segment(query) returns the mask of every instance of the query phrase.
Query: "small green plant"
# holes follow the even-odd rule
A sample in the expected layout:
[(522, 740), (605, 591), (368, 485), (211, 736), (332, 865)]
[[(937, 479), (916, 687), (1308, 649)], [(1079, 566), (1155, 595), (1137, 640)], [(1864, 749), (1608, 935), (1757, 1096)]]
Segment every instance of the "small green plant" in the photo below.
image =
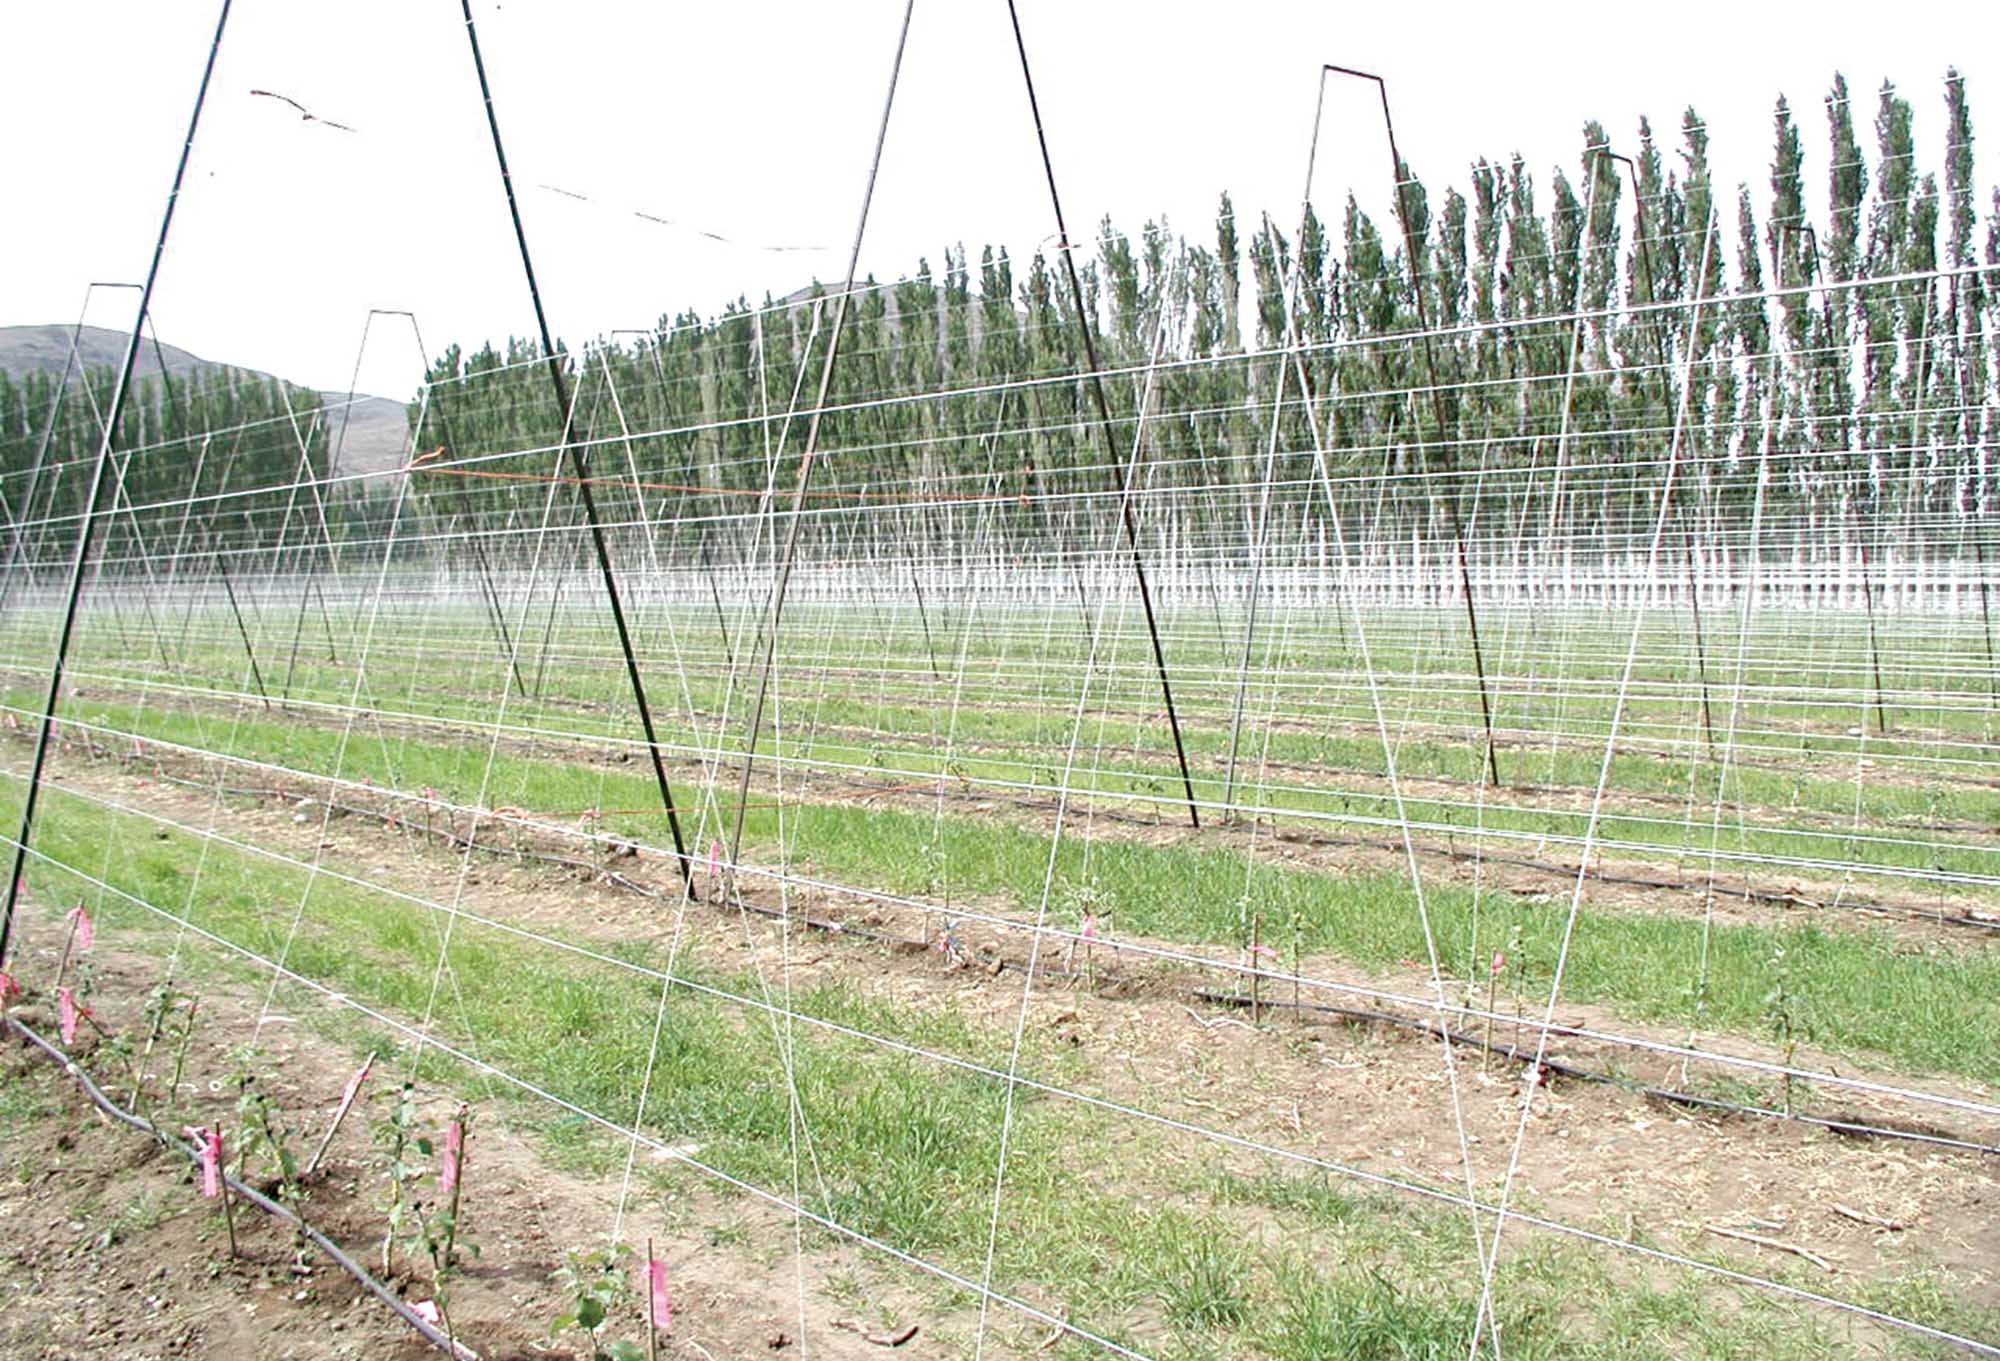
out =
[(1108, 928), (1111, 905), (1108, 894), (1104, 891), (1095, 872), (1091, 872), (1082, 882), (1066, 882), (1063, 888), (1060, 901), (1060, 912), (1074, 914), (1077, 936), (1065, 950), (1064, 969), (1074, 968), (1078, 943), (1083, 945), (1085, 970), (1094, 986), (1094, 946), (1101, 933)]
[(924, 895), (934, 901), (947, 901), (949, 860), (947, 851), (941, 841), (926, 840), (920, 847), (920, 860), (924, 868)]
[(139, 1055), (130, 1035), (123, 1031), (105, 1031), (86, 1008), (82, 1015), (100, 1035), (100, 1041), (90, 1058), (94, 1067), (113, 1061), (122, 1069), (122, 1076), (133, 1092), (131, 1104), (137, 1105), (142, 1081), (139, 1065)]
[(549, 1326), (551, 1339), (573, 1329), (584, 1335), (590, 1361), (646, 1361), (646, 1350), (631, 1341), (608, 1339), (602, 1333), (612, 1316), (639, 1307), (629, 1279), (631, 1250), (622, 1243), (585, 1252), (573, 1250), (567, 1253), (565, 1264), (555, 1272), (569, 1305)]
[[(478, 1247), (463, 1237), (460, 1210), (465, 1135), (471, 1124), (465, 1107), (460, 1107), (447, 1127), (443, 1158), (434, 1174), (429, 1166), (439, 1150), (430, 1138), (419, 1132), (414, 1082), (405, 1081), (389, 1099), (388, 1114), (374, 1126), (374, 1139), (384, 1158), (384, 1175), (389, 1184), (386, 1212), (387, 1226), (382, 1247), (382, 1273), (390, 1275), (398, 1246), (409, 1260), (429, 1263), (431, 1292), (448, 1340), (455, 1342), (448, 1300), (461, 1253), (477, 1257)], [(427, 1181), (436, 1188), (436, 1200), (427, 1200), (424, 1193)]]
[(196, 1010), (198, 998), (189, 997), (182, 1017), (181, 1026), (176, 1042), (174, 1067), (167, 1094), (167, 1102), (169, 1110), (175, 1109), (178, 1105), (188, 1050), (193, 1036)]
[(1302, 964), (1305, 938), (1305, 915), (1296, 909), (1289, 914), (1288, 922), (1291, 945), (1292, 968), (1294, 984), (1292, 1001), (1295, 1009), (1301, 1005)]
[(1775, 950), (1770, 960), (1773, 984), (1763, 1000), (1763, 1017), (1780, 1047), (1785, 1072), (1781, 1076), (1782, 1107), (1786, 1115), (1793, 1114), (1794, 1080), (1791, 1070), (1799, 1043), (1811, 1037), (1811, 1028), (1803, 1013), (1803, 998), (1797, 993), (1787, 950), (1781, 946)]
[(1529, 964), (1521, 924), (1517, 921), (1511, 925), (1504, 953), (1508, 966), (1504, 971), (1511, 986), (1516, 1022), (1513, 1046), (1516, 1052), (1520, 1050), (1522, 1041), (1520, 1024), (1524, 1008), (1523, 995), (1529, 970)]
[[(460, 1106), (447, 1127), (443, 1153), (435, 1179), (437, 1200), (429, 1202), (417, 1197), (410, 1202), (415, 1225), (405, 1247), (413, 1256), (420, 1252), (430, 1263), (432, 1295), (449, 1339), (456, 1345), (449, 1309), (449, 1299), (461, 1252), (477, 1258), (479, 1246), (463, 1238), (460, 1213), (465, 1141), (471, 1123), (466, 1107)], [(419, 1151), (429, 1153), (429, 1140), (418, 1140)]]
[(416, 1134), (415, 1083), (405, 1081), (389, 1099), (387, 1114), (373, 1128), (374, 1141), (384, 1156), (384, 1175), (389, 1185), (386, 1207), (387, 1225), (381, 1251), (382, 1275), (387, 1277), (393, 1269), (394, 1252), (416, 1203), (416, 1189), (426, 1169), (414, 1158), (427, 1158), (432, 1150), (428, 1140)]
[(298, 1161), (292, 1146), (297, 1132), (286, 1122), (281, 1107), (259, 1084), (255, 1066), (261, 1052), (245, 1045), (231, 1055), (236, 1065), (229, 1081), (237, 1092), (237, 1119), (242, 1133), (238, 1151), (240, 1176), (246, 1171), (252, 1155), (261, 1149), (268, 1157), (277, 1181), (277, 1197), (295, 1210), (305, 1202), (305, 1192), (300, 1178)]
[(1097, 874), (1092, 870), (1082, 881), (1066, 881), (1062, 889), (1060, 900), (1061, 911), (1072, 916), (1080, 923), (1087, 918), (1102, 920), (1110, 915), (1111, 904)]
[(1488, 971), (1482, 1061), (1482, 1072), (1489, 1067), (1492, 1054), (1492, 1035), (1497, 989), (1500, 979), (1506, 971), (1508, 957), (1505, 951), (1495, 953), (1488, 967)]
[[(138, 1107), (144, 1094), (143, 1070), (149, 1062), (156, 1046), (173, 1030), (180, 1041), (192, 1027), (195, 998), (179, 991), (170, 983), (162, 982), (150, 990), (143, 1012), (146, 1038), (137, 1062), (140, 1072), (135, 1072), (129, 1103)], [(181, 1065), (177, 1062), (174, 1083), (159, 1095), (167, 1109), (171, 1110), (176, 1101)], [(184, 1042), (177, 1046), (184, 1062)]]

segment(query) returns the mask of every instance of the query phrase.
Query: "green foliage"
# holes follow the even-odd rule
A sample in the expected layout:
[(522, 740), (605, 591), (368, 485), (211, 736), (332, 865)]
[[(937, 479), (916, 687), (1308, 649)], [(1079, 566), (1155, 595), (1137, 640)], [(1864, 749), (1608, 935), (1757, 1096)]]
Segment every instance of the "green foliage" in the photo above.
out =
[(306, 1196), (300, 1181), (300, 1167), (292, 1144), (298, 1132), (288, 1124), (276, 1100), (259, 1084), (259, 1070), (265, 1056), (252, 1046), (243, 1046), (233, 1052), (230, 1084), (237, 1092), (236, 1114), (239, 1154), (239, 1177), (247, 1171), (252, 1154), (261, 1151), (277, 1180), (279, 1199), (298, 1211)]
[[(1668, 368), (1691, 361), (1689, 423), (1740, 450), (1800, 438), (1824, 469), (1859, 471), (1858, 431), (1894, 464), (1924, 457), (1904, 426), (1892, 434), (1866, 414), (1929, 404), (1941, 429), (1963, 422), (1946, 385), (1977, 382), (1988, 329), (1977, 278), (1952, 287), (1953, 362), (1912, 362), (1942, 328), (1929, 286), (1848, 289), (1817, 306), (1804, 286), (1929, 268), (1944, 224), (1950, 263), (1969, 260), (1976, 223), (1970, 115), (1957, 77), (1948, 78), (1944, 182), (1920, 173), (1907, 100), (1883, 90), (1872, 176), (1838, 76), (1828, 104), (1829, 194), (1818, 231), (1805, 180), (1807, 139), (1787, 102), (1777, 102), (1768, 196), (1760, 228), (1746, 189), (1733, 262), (1709, 169), (1710, 134), (1695, 109), (1683, 112), (1674, 149), (1642, 119), (1631, 142), (1590, 121), (1576, 169), (1558, 167), (1539, 185), (1524, 159), (1475, 164), (1468, 189), (1435, 194), (1408, 168), (1387, 231), (1349, 198), (1335, 234), (1309, 207), (1296, 223), (1247, 216), (1222, 194), (1212, 248), (1148, 222), (1136, 241), (1107, 217), (1079, 264), (1101, 365), (1137, 371), (1166, 343), (1149, 429), (1160, 448), (1188, 451), (1152, 471), (1156, 490), (1256, 467), (1266, 433), (1251, 413), (1273, 393), (1277, 348), (1292, 334), (1311, 347), (1299, 361), (1315, 394), (1329, 471), (1417, 471), (1415, 459), (1450, 469), (1465, 433), (1477, 430), (1489, 474), (1530, 465), (1566, 415), (1577, 462), (1633, 463), (1597, 491), (1547, 508), (1574, 539), (1618, 528), (1655, 497), (1665, 461), (1628, 459), (1630, 431), (1672, 429), (1679, 387)], [(848, 486), (959, 485), (998, 474), (1024, 493), (1103, 459), (1075, 385), (1017, 386), (1029, 378), (1075, 372), (1082, 360), (1069, 291), (1039, 252), (1019, 271), (1003, 249), (952, 247), (885, 288), (867, 287), (854, 298), (819, 437)], [(621, 434), (618, 457), (692, 522), (724, 524), (745, 496), (796, 474), (796, 438), (772, 462), (765, 414), (782, 409), (831, 318), (819, 284), (757, 307), (739, 299), (712, 317), (682, 311), (634, 346), (593, 346), (578, 381), (577, 435)], [(426, 402), (412, 407), (420, 446), (468, 461), (557, 446), (563, 429), (528, 341), (441, 354)], [(497, 534), (541, 506), (535, 470), (482, 462), (477, 476), (419, 475), (412, 539), (476, 526)], [(1885, 467), (1880, 478), (1912, 515), (1993, 498), (1992, 469), (1970, 462), (1950, 475)], [(1279, 416), (1288, 478), (1310, 477), (1312, 435), (1296, 393)], [(996, 532), (1062, 537), (1033, 506), (996, 506)], [(901, 517), (873, 515), (841, 527), (843, 535), (902, 534)], [(1490, 513), (1521, 517), (1515, 478), (1465, 495), (1507, 498)], [(1384, 507), (1387, 537), (1422, 523), (1419, 503)], [(1129, 429), (1136, 399), (1126, 383), (1108, 385), (1114, 423)], [(1734, 477), (1714, 492), (1724, 510), (1747, 510), (1750, 482)], [(1420, 318), (1433, 326), (1509, 320), (1507, 331), (1477, 325), (1410, 342)], [(1783, 479), (1766, 513), (1814, 493), (1806, 480)], [(1693, 301), (1757, 292), (1768, 282), (1790, 290), (1773, 301)], [(1435, 404), (1409, 400), (1434, 374), (1451, 387)], [(1574, 383), (1522, 381), (1561, 375), (1580, 359)], [(1633, 184), (1609, 154), (1630, 153)], [(1283, 512), (1303, 523), (1310, 497)], [(1414, 423), (1424, 448), (1398, 437)]]
[(589, 1250), (570, 1250), (555, 1277), (570, 1303), (551, 1323), (548, 1332), (552, 1339), (572, 1329), (584, 1335), (590, 1361), (644, 1361), (645, 1349), (632, 1341), (608, 1339), (603, 1333), (616, 1317), (630, 1315), (642, 1307), (631, 1281), (633, 1255), (629, 1246), (622, 1244)]

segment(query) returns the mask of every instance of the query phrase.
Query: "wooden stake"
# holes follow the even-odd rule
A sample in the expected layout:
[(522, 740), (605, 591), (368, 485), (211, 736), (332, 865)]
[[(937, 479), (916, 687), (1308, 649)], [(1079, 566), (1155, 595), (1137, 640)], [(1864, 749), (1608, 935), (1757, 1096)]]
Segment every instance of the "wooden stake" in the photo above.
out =
[(167, 1094), (168, 1108), (173, 1110), (178, 1100), (178, 1091), (184, 1071), (186, 1055), (191, 1039), (195, 1014), (199, 998), (191, 996), (187, 1009), (183, 1031), (177, 1046), (173, 1079)]
[(646, 1320), (648, 1361), (658, 1361), (657, 1323), (655, 1318), (653, 1298), (654, 1286), (654, 1240), (649, 1237), (646, 1244), (645, 1287), (642, 1307)]
[(58, 991), (62, 987), (68, 964), (70, 960), (79, 922), (75, 916), (70, 916), (69, 921), (69, 931), (60, 957), (54, 984), (51, 990)]
[(350, 1089), (344, 1094), (331, 1123), (304, 1170), (304, 1175), (309, 1176), (317, 1169), (342, 1123), (355, 1101), (376, 1057), (375, 1053), (371, 1052)]
[(233, 1208), (227, 1171), (227, 1150), (223, 1127), (219, 1122), (214, 1132), (218, 1148), (217, 1161), (217, 1185), (222, 1202), (231, 1259), (239, 1257), (238, 1247), (233, 1222)]
[(1253, 1026), (1258, 1024), (1260, 1019), (1261, 985), (1261, 911), (1252, 915), (1250, 959), (1252, 970), (1250, 977), (1251, 991), (1251, 1019)]
[(1836, 1270), (1829, 1261), (1810, 1250), (1795, 1244), (1766, 1236), (1728, 1228), (1710, 1223), (1702, 1226), (1706, 1232), (1798, 1256), (1829, 1272)]

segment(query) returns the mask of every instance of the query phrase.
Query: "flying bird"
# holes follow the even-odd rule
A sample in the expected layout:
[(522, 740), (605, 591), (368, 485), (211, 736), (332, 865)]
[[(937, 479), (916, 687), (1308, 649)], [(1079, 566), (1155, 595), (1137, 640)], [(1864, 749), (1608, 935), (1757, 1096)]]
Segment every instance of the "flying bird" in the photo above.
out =
[(318, 122), (328, 128), (350, 133), (357, 133), (356, 129), (338, 122), (322, 118), (308, 110), (294, 99), (278, 93), (259, 89), (254, 89), (249, 92), (253, 97), (266, 97), (282, 101), (298, 111), (303, 122)]

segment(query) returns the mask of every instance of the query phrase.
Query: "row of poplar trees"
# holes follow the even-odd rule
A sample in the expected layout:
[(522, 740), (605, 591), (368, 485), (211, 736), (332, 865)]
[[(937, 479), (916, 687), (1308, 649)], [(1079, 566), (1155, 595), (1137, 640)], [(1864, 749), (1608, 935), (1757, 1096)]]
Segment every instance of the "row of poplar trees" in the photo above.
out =
[[(1099, 428), (1096, 390), (1079, 381), (1083, 332), (1060, 259), (954, 248), (892, 284), (858, 286), (847, 308), (817, 443), (826, 457), (813, 485), (853, 506), (848, 532), (906, 535), (910, 525), (869, 501), (1004, 495), (1004, 514), (1034, 525), (1036, 493), (1102, 486), (1108, 463), (1138, 450), (1151, 489), (1235, 492), (1271, 483), (1301, 525), (1325, 499), (1367, 509), (1369, 531), (1390, 537), (1470, 524), (1476, 546), (1533, 531), (1606, 544), (1647, 523), (1670, 464), (1682, 479), (1677, 499), (1716, 529), (1744, 525), (1755, 500), (1767, 526), (1860, 522), (1943, 539), (1975, 529), (1995, 506), (1992, 461), (2000, 399), (2000, 192), (1981, 222), (1964, 82), (1947, 75), (1943, 174), (1922, 168), (1908, 101), (1884, 85), (1866, 148), (1846, 81), (1837, 77), (1824, 103), (1827, 167), (1821, 195), (1808, 186), (1801, 120), (1779, 100), (1767, 197), (1713, 183), (1706, 126), (1688, 110), (1672, 147), (1643, 121), (1628, 161), (1593, 121), (1577, 164), (1539, 183), (1523, 159), (1479, 162), (1440, 198), (1404, 166), (1393, 221), (1377, 223), (1349, 196), (1336, 223), (1249, 218), (1223, 195), (1212, 241), (1192, 242), (1156, 221), (1131, 238), (1109, 222), (1075, 256), (1113, 437)], [(415, 477), (404, 535), (516, 529), (576, 515), (571, 499), (550, 496), (567, 427), (620, 522), (678, 520), (749, 532), (762, 488), (792, 485), (836, 309), (831, 289), (818, 284), (785, 298), (663, 318), (656, 332), (575, 355), (567, 424), (530, 342), (441, 355), (411, 412), (421, 459)], [(126, 504), (192, 503), (195, 532), (252, 550), (300, 541), (299, 469), (328, 472), (316, 395), (224, 370), (140, 385), (119, 433)], [(30, 508), (24, 499), (53, 403), (49, 378), (0, 379), (0, 467), (10, 516), (45, 519), (73, 511), (85, 485), (109, 374), (90, 375), (94, 401), (63, 401)], [(312, 532), (353, 537), (387, 532), (383, 505), (349, 494), (310, 508)]]
[[(112, 445), (115, 454), (98, 502), (111, 557), (120, 561), (158, 554), (161, 572), (173, 554), (222, 542), (249, 550), (301, 543), (302, 509), (314, 502), (297, 484), (327, 472), (329, 440), (320, 395), (266, 375), (222, 366), (205, 366), (192, 372), (138, 378), (126, 396)], [(64, 373), (34, 369), (12, 376), (0, 370), (0, 495), (5, 497), (5, 533), (11, 538), (19, 528), (26, 561), (46, 570), (66, 560), (90, 487), (117, 374), (102, 366)]]

